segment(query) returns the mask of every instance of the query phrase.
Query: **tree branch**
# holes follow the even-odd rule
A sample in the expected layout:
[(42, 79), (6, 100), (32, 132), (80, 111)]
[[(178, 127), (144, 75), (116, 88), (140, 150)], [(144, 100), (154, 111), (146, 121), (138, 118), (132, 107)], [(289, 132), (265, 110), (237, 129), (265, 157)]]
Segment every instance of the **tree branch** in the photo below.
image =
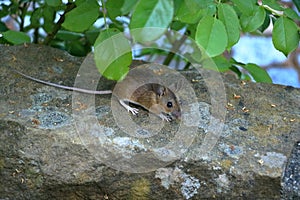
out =
[(76, 7), (75, 3), (68, 3), (65, 11), (61, 16), (57, 23), (55, 25), (52, 31), (53, 32), (48, 33), (47, 37), (45, 39), (44, 44), (47, 45), (48, 45), (55, 36), (60, 29), (62, 24), (63, 23), (65, 19), (65, 15), (69, 12)]

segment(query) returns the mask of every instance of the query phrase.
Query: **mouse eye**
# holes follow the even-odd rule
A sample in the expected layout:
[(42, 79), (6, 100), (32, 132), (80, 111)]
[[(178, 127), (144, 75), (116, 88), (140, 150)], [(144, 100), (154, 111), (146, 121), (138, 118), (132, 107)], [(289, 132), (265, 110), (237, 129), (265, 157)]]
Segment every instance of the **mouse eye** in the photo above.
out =
[(173, 106), (172, 102), (167, 102), (167, 107), (170, 108)]

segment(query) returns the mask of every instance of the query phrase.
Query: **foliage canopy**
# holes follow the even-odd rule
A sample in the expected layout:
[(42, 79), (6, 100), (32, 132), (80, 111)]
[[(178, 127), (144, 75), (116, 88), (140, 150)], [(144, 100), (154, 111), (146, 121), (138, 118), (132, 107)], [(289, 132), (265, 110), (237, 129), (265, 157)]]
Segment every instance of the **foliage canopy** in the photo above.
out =
[[(232, 70), (242, 78), (251, 78), (242, 74), (239, 67), (246, 69), (254, 80), (260, 82), (273, 82), (266, 71), (253, 63), (241, 63), (224, 56), (239, 41), (241, 33), (261, 34), (272, 24), (274, 25), (272, 39), (275, 48), (287, 56), (299, 46), (299, 25), (300, 17), (295, 10), (300, 10), (300, 0), (293, 0), (294, 9), (277, 0), (154, 0), (78, 0), (65, 2), (60, 0), (22, 0), (20, 1), (5, 1), (0, 4), (0, 34), (1, 32), (0, 43), (5, 44), (19, 44), (31, 42), (48, 45), (65, 50), (76, 56), (85, 56), (94, 49), (97, 66), (100, 72), (110, 79), (120, 79), (127, 71), (132, 59), (132, 53), (130, 49), (130, 40), (146, 44), (165, 36), (167, 40), (175, 40), (173, 49), (179, 49), (185, 42), (180, 38), (174, 38), (167, 34), (168, 30), (180, 31), (183, 36), (188, 36), (204, 49), (209, 57), (213, 59), (220, 71)], [(136, 57), (148, 55), (165, 55), (164, 64), (168, 64), (173, 60), (180, 59), (173, 52), (166, 52), (156, 49), (145, 49), (134, 55)], [(149, 28), (156, 27), (153, 31), (147, 31), (133, 32), (137, 29)], [(106, 67), (100, 66), (102, 62), (107, 62)], [(119, 37), (114, 37), (121, 33), (126, 33)], [(101, 45), (105, 41), (105, 46)], [(122, 56), (118, 56), (121, 52)]]

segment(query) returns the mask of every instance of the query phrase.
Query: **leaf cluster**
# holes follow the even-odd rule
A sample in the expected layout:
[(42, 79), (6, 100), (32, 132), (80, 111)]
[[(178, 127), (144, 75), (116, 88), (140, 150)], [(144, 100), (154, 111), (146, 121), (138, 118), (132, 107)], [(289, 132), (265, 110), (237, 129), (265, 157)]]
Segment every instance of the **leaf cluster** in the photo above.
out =
[[(19, 44), (31, 42), (44, 44), (66, 50), (74, 55), (84, 56), (94, 49), (96, 63), (100, 72), (110, 79), (121, 79), (127, 72), (132, 59), (132, 53), (129, 46), (132, 40), (137, 43), (148, 44), (160, 38), (165, 35), (168, 40), (174, 40), (172, 49), (177, 50), (184, 44), (183, 38), (173, 38), (168, 35), (168, 30), (177, 31), (194, 40), (216, 64), (219, 71), (233, 71), (241, 78), (247, 79), (251, 78), (258, 82), (273, 82), (265, 70), (253, 63), (241, 63), (225, 56), (229, 54), (233, 46), (239, 41), (241, 34), (248, 33), (261, 35), (269, 26), (273, 24), (272, 36), (273, 46), (287, 56), (299, 46), (299, 25), (300, 18), (295, 9), (299, 12), (300, 4), (298, 0), (293, 0), (296, 9), (287, 6), (283, 2), (276, 0), (154, 0), (78, 0), (66, 2), (59, 0), (25, 0), (0, 3), (0, 34), (1, 32), (0, 43)], [(158, 49), (144, 49), (133, 56), (165, 56), (164, 64), (168, 64), (173, 60), (180, 59), (172, 52), (167, 53)], [(245, 69), (251, 76), (242, 73), (241, 68)], [(8, 20), (13, 23), (8, 24)]]

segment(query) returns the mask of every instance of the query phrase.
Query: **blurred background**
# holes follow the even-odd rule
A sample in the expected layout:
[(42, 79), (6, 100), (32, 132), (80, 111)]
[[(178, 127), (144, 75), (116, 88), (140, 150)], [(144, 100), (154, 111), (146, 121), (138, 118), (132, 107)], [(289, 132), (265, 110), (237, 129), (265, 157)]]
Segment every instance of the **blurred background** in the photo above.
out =
[(232, 54), (235, 59), (242, 62), (247, 63), (255, 63), (267, 70), (272, 79), (274, 84), (286, 85), (295, 87), (300, 88), (300, 69), (299, 62), (300, 58), (299, 53), (300, 52), (299, 48), (291, 54), (286, 58), (284, 54), (275, 49), (272, 43), (271, 35), (261, 36), (257, 36), (243, 35), (237, 44), (233, 48)]

